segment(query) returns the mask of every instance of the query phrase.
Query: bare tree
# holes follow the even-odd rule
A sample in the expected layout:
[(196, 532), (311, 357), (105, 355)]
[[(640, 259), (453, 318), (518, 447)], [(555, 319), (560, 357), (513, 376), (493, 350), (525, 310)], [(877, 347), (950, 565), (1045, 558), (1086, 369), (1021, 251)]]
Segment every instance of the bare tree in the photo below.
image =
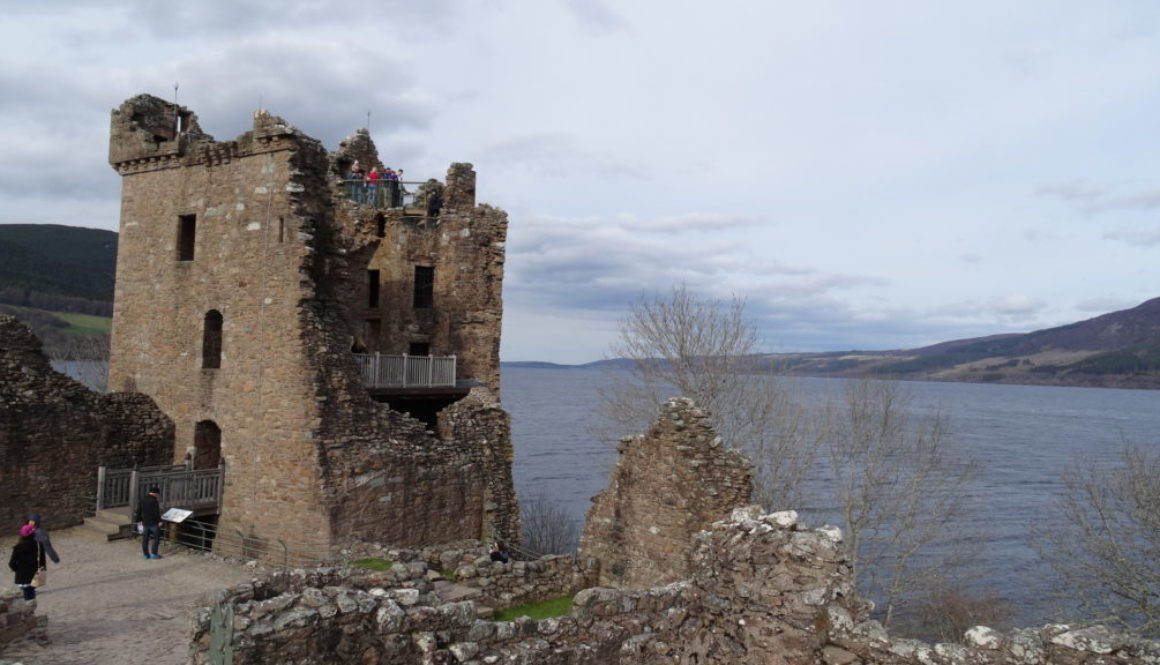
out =
[[(951, 528), (966, 510), (969, 494), (964, 490), (977, 473), (977, 465), (954, 446), (954, 440), (948, 435), (946, 414), (939, 412), (915, 419), (910, 394), (894, 382), (865, 379), (846, 382), (843, 402), (825, 407), (819, 420), (821, 454), (830, 474), (824, 494), (834, 498), (844, 528), (848, 560), (860, 592), (880, 598), (879, 615), (887, 626), (906, 595), (922, 587), (946, 582), (946, 573), (959, 567), (972, 552), (949, 547)], [(944, 555), (936, 557), (929, 554), (931, 544), (943, 545)]]
[(1152, 638), (1160, 636), (1160, 454), (1125, 445), (1118, 464), (1110, 466), (1097, 460), (1079, 461), (1062, 475), (1065, 489), (1058, 503), (1055, 518), (1037, 522), (1033, 527), (1032, 545), (1061, 577), (1070, 602), (1083, 610), (1085, 617), (1138, 632)]
[(57, 369), (70, 376), (91, 389), (103, 393), (107, 388), (109, 356), (109, 336), (105, 334), (93, 335), (81, 335), (72, 334), (56, 336), (44, 344), (46, 353)]
[(1010, 629), (1015, 613), (1012, 603), (994, 591), (975, 592), (970, 590), (961, 582), (940, 581), (916, 594), (910, 607), (903, 615), (897, 615), (897, 626), (903, 633), (926, 641), (948, 643), (963, 642), (965, 634), (970, 628), (981, 625), (1004, 631)]
[(542, 494), (535, 494), (521, 502), (520, 510), (522, 539), (521, 547), (537, 554), (556, 554), (574, 552), (579, 544), (579, 527), (558, 501), (549, 498)]
[[(619, 338), (610, 354), (630, 361), (627, 370), (612, 370), (602, 399), (605, 413), (624, 433), (644, 430), (660, 402), (674, 394), (690, 397), (708, 412), (723, 439), (748, 453), (755, 466), (755, 499), (770, 509), (796, 508), (828, 515), (833, 506), (847, 534), (846, 544), (859, 591), (880, 599), (880, 616), (887, 624), (904, 598), (917, 592), (919, 584), (945, 580), (944, 570), (955, 567), (946, 557), (929, 554), (935, 542), (958, 559), (965, 554), (947, 546), (952, 533), (946, 529), (965, 509), (965, 488), (976, 468), (954, 445), (941, 412), (926, 418), (911, 418), (910, 396), (893, 382), (850, 381), (842, 403), (808, 406), (798, 391), (760, 365), (757, 329), (746, 317), (744, 299), (716, 300), (698, 297), (681, 284), (665, 296), (641, 297), (621, 322)], [(810, 473), (822, 475), (807, 503), (804, 490)]]
[(664, 400), (675, 395), (687, 396), (708, 412), (716, 430), (728, 443), (746, 451), (755, 462), (755, 498), (771, 508), (780, 509), (800, 505), (802, 483), (813, 462), (813, 446), (803, 443), (807, 434), (805, 410), (783, 381), (768, 374), (755, 374), (759, 350), (757, 329), (745, 316), (745, 301), (735, 296), (726, 301), (696, 296), (682, 283), (665, 296), (641, 296), (621, 322), (618, 340), (611, 348), (611, 356), (629, 360), (628, 368), (611, 370), (601, 397), (604, 413), (618, 430), (604, 435), (610, 440), (645, 429)]

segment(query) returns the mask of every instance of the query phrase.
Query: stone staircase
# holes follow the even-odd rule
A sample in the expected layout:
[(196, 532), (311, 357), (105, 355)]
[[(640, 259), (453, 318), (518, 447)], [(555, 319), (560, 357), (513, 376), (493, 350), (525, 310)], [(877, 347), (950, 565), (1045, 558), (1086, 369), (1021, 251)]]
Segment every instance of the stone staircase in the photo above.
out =
[(492, 608), (480, 602), (481, 591), (479, 589), (456, 584), (444, 578), (438, 573), (434, 571), (428, 571), (428, 580), (432, 582), (432, 592), (444, 603), (457, 602), (467, 600), (475, 601), (477, 618), (490, 619), (495, 612)]
[(135, 531), (128, 507), (100, 510), (94, 516), (86, 517), (83, 524), (76, 529), (78, 533), (95, 538), (109, 541), (134, 537)]

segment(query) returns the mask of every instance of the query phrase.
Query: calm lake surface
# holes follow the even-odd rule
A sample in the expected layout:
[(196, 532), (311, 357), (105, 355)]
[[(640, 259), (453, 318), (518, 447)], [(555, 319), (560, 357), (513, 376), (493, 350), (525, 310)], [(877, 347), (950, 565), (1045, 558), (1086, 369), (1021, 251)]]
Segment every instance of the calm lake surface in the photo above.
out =
[[(1046, 515), (1062, 488), (1060, 473), (1078, 458), (1114, 465), (1125, 443), (1160, 450), (1160, 391), (925, 382), (905, 382), (917, 414), (941, 408), (949, 417), (952, 435), (982, 461), (985, 470), (971, 488), (976, 508), (963, 518), (962, 532), (981, 532), (987, 543), (977, 570), (970, 571), (979, 588), (997, 591), (1017, 605), (1019, 625), (1040, 625), (1051, 620), (1051, 611), (1042, 594), (1059, 583), (1027, 543), (1029, 526)], [(606, 376), (597, 369), (537, 369), (504, 367), (502, 377), (503, 405), (511, 414), (515, 454), (514, 479), (521, 498), (539, 495), (559, 502), (576, 523), (581, 526), (592, 497), (605, 486), (617, 453), (590, 433), (594, 419), (598, 419), (599, 389)], [(841, 379), (789, 378), (805, 393), (819, 399), (841, 394)]]

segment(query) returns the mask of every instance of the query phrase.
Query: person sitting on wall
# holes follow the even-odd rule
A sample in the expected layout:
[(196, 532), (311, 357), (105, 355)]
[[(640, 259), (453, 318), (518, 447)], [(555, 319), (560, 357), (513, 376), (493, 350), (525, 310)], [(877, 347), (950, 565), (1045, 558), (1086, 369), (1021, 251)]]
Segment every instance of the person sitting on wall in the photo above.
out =
[(491, 547), (489, 556), (492, 562), (509, 563), (510, 561), (510, 555), (505, 544), (501, 541), (497, 541)]
[(347, 185), (348, 197), (357, 203), (363, 202), (364, 184), (364, 173), (362, 168), (357, 160), (353, 162), (347, 175)]
[(384, 175), (380, 173), (377, 166), (371, 168), (371, 170), (367, 177), (367, 203), (379, 207), (381, 203), (379, 183), (384, 179)]

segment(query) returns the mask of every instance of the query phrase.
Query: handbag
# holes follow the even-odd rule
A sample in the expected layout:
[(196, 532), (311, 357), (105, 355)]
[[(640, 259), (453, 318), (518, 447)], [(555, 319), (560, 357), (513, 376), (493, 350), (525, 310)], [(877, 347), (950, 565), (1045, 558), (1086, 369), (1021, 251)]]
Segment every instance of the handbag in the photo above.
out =
[[(36, 588), (40, 588), (45, 586), (47, 582), (47, 572), (45, 568), (38, 568), (37, 572), (34, 576), (30, 584), (31, 587)], [(37, 560), (38, 566), (43, 556), (43, 549), (38, 542), (38, 556)]]

